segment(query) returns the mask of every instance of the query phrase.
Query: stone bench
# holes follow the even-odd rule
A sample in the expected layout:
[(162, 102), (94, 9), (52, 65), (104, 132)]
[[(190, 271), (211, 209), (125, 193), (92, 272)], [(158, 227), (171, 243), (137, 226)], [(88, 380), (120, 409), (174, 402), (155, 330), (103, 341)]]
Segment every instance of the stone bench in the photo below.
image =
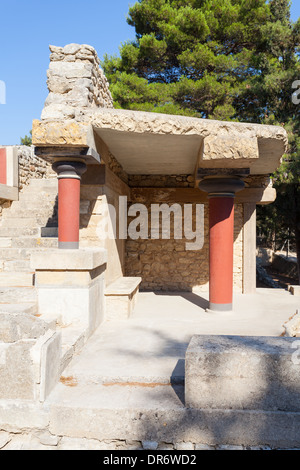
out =
[(125, 319), (129, 318), (136, 304), (139, 287), (142, 279), (139, 277), (121, 277), (107, 286), (105, 290), (106, 310), (106, 319)]

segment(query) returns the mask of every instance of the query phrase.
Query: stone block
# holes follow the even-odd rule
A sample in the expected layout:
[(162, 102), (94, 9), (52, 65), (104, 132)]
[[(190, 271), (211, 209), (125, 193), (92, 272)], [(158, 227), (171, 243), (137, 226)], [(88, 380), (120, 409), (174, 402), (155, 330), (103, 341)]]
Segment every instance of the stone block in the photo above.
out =
[(298, 360), (295, 356), (294, 338), (282, 337), (200, 336), (193, 337), (187, 349), (186, 356), (185, 398), (187, 407), (199, 409), (254, 410), (300, 412), (300, 381)]
[(47, 335), (43, 339), (40, 352), (40, 375), (41, 373), (40, 382), (40, 401), (43, 402), (48, 396), (58, 382), (59, 380), (61, 369), (61, 345), (62, 347), (61, 333), (57, 332), (49, 331)]
[(87, 248), (75, 250), (49, 250), (32, 254), (31, 259), (31, 265), (36, 271), (36, 282), (39, 314), (45, 315), (49, 318), (56, 318), (61, 325), (79, 325), (90, 335), (104, 319), (104, 297), (105, 273), (107, 254), (104, 249), (91, 249)]
[(299, 337), (300, 335), (300, 315), (297, 310), (295, 314), (290, 317), (283, 325), (285, 331), (285, 335), (291, 337)]
[(203, 149), (203, 160), (226, 159), (232, 160), (239, 159), (248, 159), (246, 160), (258, 159), (259, 155), (257, 139), (249, 136), (239, 136), (239, 140), (234, 136), (220, 136), (210, 135), (212, 136), (205, 137)]
[(31, 339), (15, 342), (13, 343), (0, 343), (0, 399), (11, 399), (34, 400), (36, 397), (36, 379), (35, 368), (32, 363), (31, 354), (31, 348), (35, 345), (35, 340)]
[(106, 319), (114, 320), (117, 319), (128, 319), (133, 311), (136, 304), (139, 287), (142, 280), (140, 277), (123, 277), (118, 279), (106, 287), (105, 291), (106, 311)]
[(95, 249), (91, 248), (86, 248), (84, 249), (69, 250), (59, 249), (60, 250), (55, 249), (51, 250), (36, 252), (31, 255), (31, 267), (36, 270), (53, 271), (70, 270), (78, 271), (91, 270), (106, 263), (107, 259), (107, 254), (105, 250), (100, 248)]
[(300, 285), (290, 285), (289, 287), (289, 291), (290, 291), (292, 295), (299, 296), (300, 296)]

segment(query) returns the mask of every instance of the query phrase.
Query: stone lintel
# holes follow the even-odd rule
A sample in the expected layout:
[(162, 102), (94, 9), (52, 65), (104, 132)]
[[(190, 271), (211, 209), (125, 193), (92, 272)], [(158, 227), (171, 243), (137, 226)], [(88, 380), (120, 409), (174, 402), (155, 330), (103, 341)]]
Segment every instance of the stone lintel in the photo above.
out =
[[(145, 204), (157, 202), (158, 203), (169, 203), (169, 204), (181, 202), (182, 203), (208, 203), (208, 198), (207, 193), (197, 188), (160, 188), (150, 187), (144, 188), (134, 187), (130, 189), (130, 197), (132, 203), (137, 202)], [(276, 190), (270, 186), (266, 188), (246, 188), (236, 193), (235, 202), (236, 204), (242, 203), (253, 202), (259, 204), (268, 204), (273, 202), (276, 198)]]
[(83, 161), (90, 164), (100, 164), (100, 156), (95, 149), (85, 146), (68, 146), (64, 147), (60, 146), (36, 146), (35, 149), (35, 155), (44, 159), (51, 162), (63, 159), (65, 160), (76, 161), (76, 160)]
[(171, 168), (177, 174), (192, 174), (198, 167), (207, 168), (251, 168), (251, 174), (272, 174), (278, 167), (287, 146), (287, 133), (282, 127), (246, 123), (226, 122), (172, 115), (135, 111), (98, 108), (89, 108), (79, 121), (72, 119), (33, 121), (33, 145), (38, 146), (86, 146), (95, 148), (95, 136), (99, 136), (127, 174), (169, 174)]
[(73, 271), (83, 271), (92, 270), (104, 265), (107, 261), (107, 254), (106, 250), (99, 248), (86, 248), (82, 249), (59, 249), (61, 250), (53, 249), (48, 249), (42, 252), (36, 252), (31, 255), (31, 267), (38, 271), (60, 271), (64, 270)]
[(221, 167), (223, 168), (198, 168), (197, 173), (197, 179), (200, 180), (207, 177), (230, 177), (228, 176), (235, 177), (233, 176), (240, 177), (246, 177), (250, 175), (250, 168), (227, 168)]

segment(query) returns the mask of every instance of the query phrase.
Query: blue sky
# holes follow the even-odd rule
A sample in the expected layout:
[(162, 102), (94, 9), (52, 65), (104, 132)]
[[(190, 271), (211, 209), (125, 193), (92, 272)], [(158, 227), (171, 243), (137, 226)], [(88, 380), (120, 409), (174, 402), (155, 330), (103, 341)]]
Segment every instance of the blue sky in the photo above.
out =
[[(0, 87), (0, 145), (15, 145), (20, 143), (20, 137), (24, 137), (30, 131), (33, 119), (39, 119), (48, 93), (46, 85), (46, 74), (49, 64), (49, 44), (61, 46), (71, 43), (89, 44), (93, 46), (102, 60), (104, 53), (113, 54), (118, 54), (120, 44), (135, 37), (135, 30), (127, 24), (126, 19), (129, 7), (134, 4), (136, 0), (90, 0), (85, 3), (81, 0), (54, 0), (47, 2), (40, 0), (1, 0), (0, 56), (0, 86), (2, 81), (6, 86), (6, 103), (2, 104)], [(300, 15), (300, 0), (293, 0), (291, 12), (294, 22)]]

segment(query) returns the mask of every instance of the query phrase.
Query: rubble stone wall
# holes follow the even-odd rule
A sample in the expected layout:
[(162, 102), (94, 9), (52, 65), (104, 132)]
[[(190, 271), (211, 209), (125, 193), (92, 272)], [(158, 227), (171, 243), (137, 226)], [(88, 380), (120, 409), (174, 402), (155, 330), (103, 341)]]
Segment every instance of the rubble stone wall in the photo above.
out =
[(47, 83), (49, 94), (45, 102), (41, 118), (42, 120), (69, 119), (81, 120), (85, 110), (98, 107), (103, 108), (113, 108), (113, 102), (109, 88), (108, 82), (103, 72), (99, 67), (100, 61), (94, 48), (88, 45), (70, 44), (64, 47), (50, 46), (50, 63), (47, 75)]
[[(38, 157), (34, 154), (34, 146), (29, 146), (21, 145), (19, 146), (14, 146), (17, 150), (18, 162), (18, 181), (19, 191), (22, 191), (23, 188), (28, 185), (31, 179), (35, 179), (46, 178), (56, 176), (52, 169), (51, 164), (42, 159)], [(0, 217), (4, 208), (10, 208), (12, 201), (4, 199), (0, 199)]]
[(55, 173), (52, 169), (51, 164), (40, 158), (35, 155), (33, 146), (17, 146), (18, 151), (19, 173), (19, 188), (21, 191), (23, 187), (29, 184), (30, 179), (47, 178), (51, 176), (55, 177)]
[[(187, 243), (191, 243), (191, 240), (185, 239), (175, 239), (172, 230), (170, 239), (140, 239), (134, 240), (128, 239), (126, 243), (125, 268), (126, 276), (142, 276), (141, 290), (184, 291), (198, 290), (207, 291), (209, 279), (209, 237), (208, 214), (208, 205), (204, 204), (204, 243), (202, 249), (187, 249)], [(243, 277), (243, 204), (235, 204), (234, 241), (234, 291), (242, 293)], [(193, 222), (194, 228), (196, 221), (196, 211), (195, 204), (193, 204)], [(151, 230), (151, 220), (149, 216), (148, 223), (149, 233)], [(182, 208), (182, 214), (184, 214), (184, 205), (180, 204)], [(147, 206), (148, 210), (148, 214), (150, 214), (150, 206)]]

